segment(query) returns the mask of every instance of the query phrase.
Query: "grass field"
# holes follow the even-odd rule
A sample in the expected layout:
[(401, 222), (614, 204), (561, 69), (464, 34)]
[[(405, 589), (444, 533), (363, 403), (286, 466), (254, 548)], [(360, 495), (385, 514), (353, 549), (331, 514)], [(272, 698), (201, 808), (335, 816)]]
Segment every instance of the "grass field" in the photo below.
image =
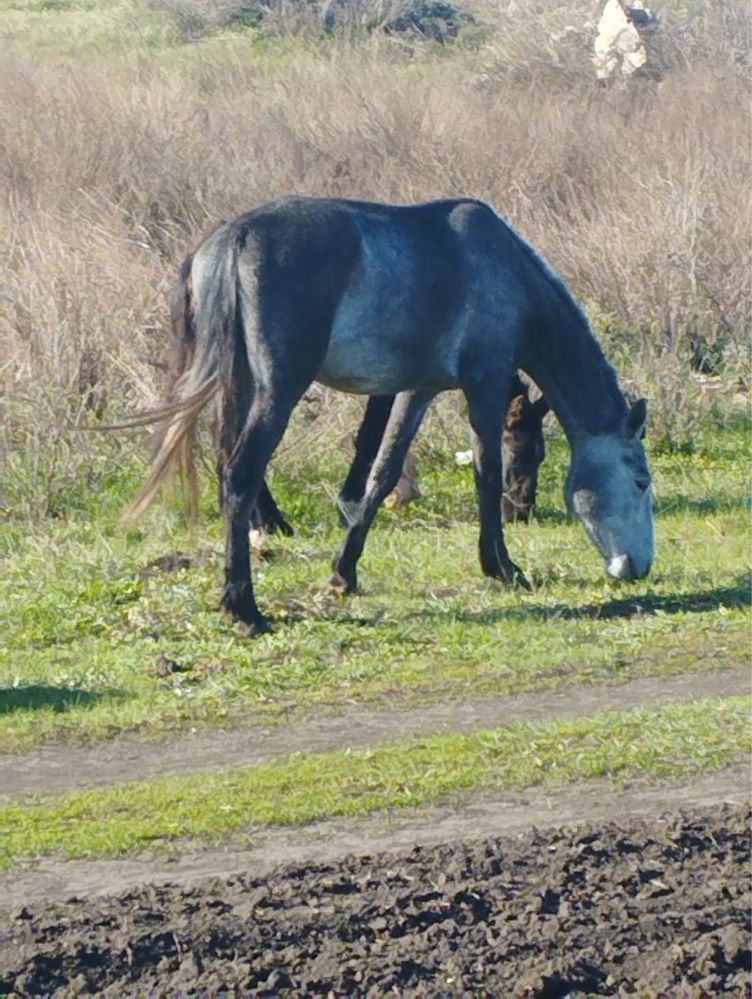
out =
[[(709, 672), (750, 662), (749, 189), (749, 14), (741, 1), (712, 6), (665, 0), (652, 74), (630, 85), (596, 86), (587, 34), (567, 30), (591, 17), (584, 7), (536, 0), (522, 19), (511, 5), (471, 0), (478, 24), (448, 46), (357, 32), (335, 34), (221, 25), (219, 2), (202, 21), (194, 0), (13, 0), (0, 9), (4, 142), (0, 235), (5, 251), (0, 316), (2, 411), (0, 753), (116, 739), (169, 739), (177, 733), (324, 716), (354, 702), (386, 708)], [(658, 552), (650, 578), (628, 587), (607, 582), (599, 556), (562, 508), (568, 448), (552, 416), (535, 523), (507, 529), (509, 550), (533, 584), (532, 592), (504, 589), (479, 573), (473, 473), (453, 458), (469, 444), (462, 406), (449, 397), (433, 408), (417, 442), (424, 498), (402, 511), (380, 513), (361, 562), (359, 595), (344, 601), (326, 591), (331, 562), (342, 536), (333, 501), (349, 460), (359, 405), (315, 389), (274, 461), (270, 482), (297, 535), (273, 541), (254, 567), (259, 605), (277, 621), (275, 633), (250, 641), (217, 608), (222, 570), (223, 529), (206, 447), (202, 523), (189, 531), (178, 494), (165, 496), (134, 530), (123, 530), (118, 517), (143, 477), (149, 445), (145, 433), (88, 434), (70, 429), (78, 421), (112, 420), (154, 404), (164, 390), (163, 357), (170, 289), (182, 255), (215, 221), (289, 191), (407, 201), (467, 193), (493, 202), (551, 261), (584, 305), (626, 389), (650, 400), (648, 448), (654, 474)], [(291, 822), (430, 801), (444, 794), (588, 779), (667, 779), (733, 764), (748, 750), (748, 698), (693, 702), (401, 742), (364, 751), (303, 755), (225, 774), (183, 776), (63, 795), (0, 800), (0, 841), (10, 868), (36, 855), (116, 853), (191, 837), (214, 839), (256, 823)]]
[[(660, 454), (654, 457), (658, 515), (658, 553), (654, 573), (643, 583), (619, 587), (607, 583), (599, 558), (577, 523), (566, 522), (560, 495), (567, 451), (561, 439), (554, 440), (544, 470), (539, 523), (509, 528), (510, 547), (533, 581), (533, 593), (508, 590), (483, 578), (478, 566), (472, 473), (455, 465), (451, 454), (424, 465), (425, 499), (398, 514), (382, 513), (363, 557), (362, 594), (344, 602), (327, 592), (328, 565), (342, 535), (330, 498), (342, 468), (308, 468), (297, 482), (282, 462), (273, 482), (298, 531), (294, 538), (280, 542), (257, 566), (259, 597), (277, 619), (277, 633), (250, 642), (216, 609), (222, 562), (221, 522), (214, 512), (196, 537), (187, 535), (177, 501), (157, 509), (136, 532), (124, 533), (116, 515), (137, 480), (126, 475), (77, 499), (62, 521), (50, 519), (31, 537), (17, 525), (7, 525), (3, 602), (11, 612), (2, 667), (1, 747), (12, 750), (52, 739), (89, 740), (135, 731), (150, 737), (181, 726), (240, 723), (248, 709), (276, 715), (368, 698), (393, 703), (469, 693), (519, 691), (579, 682), (607, 682), (742, 662), (749, 654), (748, 434), (743, 427), (699, 434), (694, 455)], [(167, 573), (149, 564), (175, 551), (191, 553), (191, 565)]]

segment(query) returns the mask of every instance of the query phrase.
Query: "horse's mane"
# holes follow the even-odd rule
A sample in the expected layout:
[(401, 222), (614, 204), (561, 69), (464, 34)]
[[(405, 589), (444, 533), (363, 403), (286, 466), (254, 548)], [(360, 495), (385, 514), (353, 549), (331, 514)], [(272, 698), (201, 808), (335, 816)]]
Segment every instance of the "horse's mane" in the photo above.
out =
[(584, 310), (573, 294), (564, 280), (542, 255), (537, 252), (534, 248), (511, 223), (499, 215), (499, 219), (504, 224), (517, 245), (553, 289), (560, 300), (567, 306), (574, 311), (595, 343), (598, 343), (593, 333)]

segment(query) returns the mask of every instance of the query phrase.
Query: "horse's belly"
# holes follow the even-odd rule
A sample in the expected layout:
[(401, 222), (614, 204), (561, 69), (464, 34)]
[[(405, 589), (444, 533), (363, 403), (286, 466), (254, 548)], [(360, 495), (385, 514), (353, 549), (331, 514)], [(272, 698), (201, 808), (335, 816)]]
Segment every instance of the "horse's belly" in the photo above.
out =
[(391, 351), (366, 337), (337, 339), (333, 337), (323, 363), (316, 376), (317, 380), (330, 387), (346, 392), (369, 395), (394, 394), (410, 386), (410, 379), (405, 371), (403, 361)]
[(430, 384), (440, 387), (452, 387), (456, 382), (457, 350), (446, 349), (452, 339), (436, 335), (435, 327), (427, 322), (399, 295), (388, 301), (385, 295), (373, 295), (364, 302), (354, 296), (341, 304), (332, 328), (327, 353), (316, 378), (326, 385), (347, 392), (372, 395), (393, 394)]

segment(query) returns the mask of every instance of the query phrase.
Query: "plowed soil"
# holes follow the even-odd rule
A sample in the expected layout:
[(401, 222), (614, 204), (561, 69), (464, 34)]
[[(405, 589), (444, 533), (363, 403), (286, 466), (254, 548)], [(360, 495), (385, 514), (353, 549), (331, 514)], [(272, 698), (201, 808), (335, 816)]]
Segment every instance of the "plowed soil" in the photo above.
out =
[(0, 992), (22, 995), (46, 993), (126, 995), (217, 994), (227, 990), (253, 995), (295, 994), (449, 996), (479, 994), (554, 997), (587, 992), (605, 995), (637, 991), (673, 995), (752, 995), (750, 957), (749, 806), (723, 805), (713, 809), (685, 810), (651, 819), (631, 819), (416, 848), (406, 852), (351, 856), (335, 863), (310, 863), (280, 868), (261, 878), (248, 874), (181, 885), (151, 885), (116, 895), (54, 903), (31, 903), (0, 918)]

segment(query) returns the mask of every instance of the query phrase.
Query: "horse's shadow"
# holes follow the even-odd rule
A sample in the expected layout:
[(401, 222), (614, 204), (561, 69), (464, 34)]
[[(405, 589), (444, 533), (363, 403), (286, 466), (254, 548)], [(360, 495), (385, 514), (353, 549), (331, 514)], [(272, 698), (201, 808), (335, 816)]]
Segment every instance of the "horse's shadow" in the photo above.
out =
[[(478, 625), (486, 625), (511, 620), (602, 620), (648, 616), (656, 614), (697, 613), (715, 610), (721, 607), (744, 607), (752, 604), (752, 587), (747, 577), (739, 577), (733, 585), (704, 591), (667, 595), (649, 593), (633, 597), (616, 598), (599, 603), (592, 603), (574, 607), (566, 604), (536, 605), (529, 604), (478, 611), (426, 608), (406, 614), (401, 620), (430, 619), (438, 621), (449, 620)], [(313, 606), (305, 605), (300, 601), (285, 601), (277, 610), (275, 617), (278, 626), (294, 625), (312, 617), (335, 626), (377, 627), (386, 616), (383, 608), (371, 617), (350, 612), (339, 598), (323, 597)]]
[(691, 513), (704, 516), (714, 514), (747, 512), (750, 508), (749, 500), (745, 498), (736, 498), (732, 499), (715, 497), (705, 497), (701, 499), (692, 498), (682, 495), (671, 494), (657, 497), (655, 511), (657, 516), (662, 516), (680, 513)]
[(57, 713), (66, 711), (75, 706), (90, 706), (102, 699), (103, 694), (82, 689), (40, 684), (31, 684), (15, 687), (0, 687), (0, 715), (7, 714), (17, 711), (51, 709)]
[[(544, 502), (534, 508), (533, 519), (542, 525), (549, 526), (559, 526), (572, 523), (574, 519), (563, 509)], [(510, 528), (514, 529), (514, 525), (505, 525), (505, 530)]]
[(524, 605), (479, 611), (420, 611), (416, 616), (444, 617), (475, 624), (490, 624), (500, 621), (513, 619), (562, 620), (604, 620), (661, 614), (698, 613), (716, 610), (722, 607), (744, 607), (752, 604), (752, 588), (748, 577), (738, 577), (734, 585), (714, 588), (710, 590), (668, 595), (648, 593), (632, 597), (616, 598), (599, 603), (571, 606), (566, 604), (540, 605)]
[[(656, 497), (655, 508), (656, 517), (685, 513), (690, 513), (702, 516), (717, 514), (747, 512), (750, 508), (749, 500), (745, 498), (737, 498), (731, 499), (712, 497), (697, 499), (675, 494)], [(544, 499), (534, 509), (533, 518), (543, 526), (558, 526), (574, 523), (576, 519), (564, 509), (548, 502)]]

